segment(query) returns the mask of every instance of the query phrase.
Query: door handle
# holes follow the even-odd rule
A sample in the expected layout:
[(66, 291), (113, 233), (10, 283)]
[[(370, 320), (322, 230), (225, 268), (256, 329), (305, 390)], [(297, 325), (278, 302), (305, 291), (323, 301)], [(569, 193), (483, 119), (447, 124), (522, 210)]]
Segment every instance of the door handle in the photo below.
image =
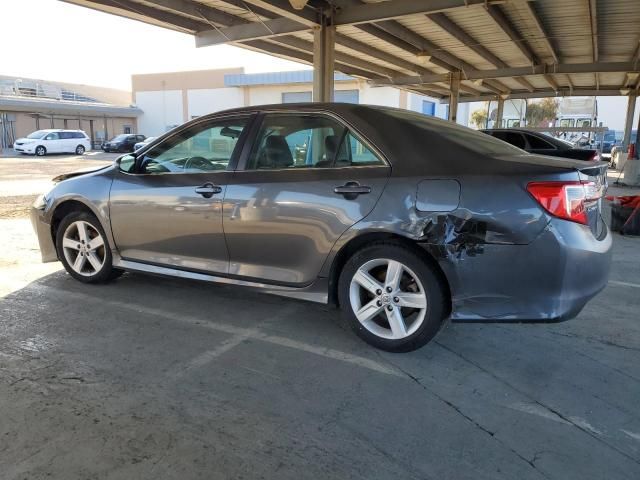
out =
[(361, 185), (357, 182), (347, 182), (345, 185), (334, 187), (334, 193), (342, 195), (347, 199), (350, 200), (357, 198), (360, 194), (367, 194), (371, 192), (371, 187), (367, 186)]
[(200, 195), (201, 195), (205, 198), (211, 198), (215, 194), (222, 193), (222, 187), (215, 185), (211, 183), (206, 183), (203, 185), (195, 188), (195, 192)]

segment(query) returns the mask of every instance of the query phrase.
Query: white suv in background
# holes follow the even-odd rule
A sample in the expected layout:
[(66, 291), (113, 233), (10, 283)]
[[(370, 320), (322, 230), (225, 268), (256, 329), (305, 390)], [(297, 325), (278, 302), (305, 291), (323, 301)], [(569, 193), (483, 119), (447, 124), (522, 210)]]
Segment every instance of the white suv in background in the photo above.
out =
[(75, 153), (80, 156), (87, 150), (91, 150), (91, 141), (84, 131), (78, 130), (46, 129), (34, 132), (23, 138), (17, 139), (14, 143), (14, 150), (19, 153), (34, 154), (39, 156), (43, 156), (49, 153)]

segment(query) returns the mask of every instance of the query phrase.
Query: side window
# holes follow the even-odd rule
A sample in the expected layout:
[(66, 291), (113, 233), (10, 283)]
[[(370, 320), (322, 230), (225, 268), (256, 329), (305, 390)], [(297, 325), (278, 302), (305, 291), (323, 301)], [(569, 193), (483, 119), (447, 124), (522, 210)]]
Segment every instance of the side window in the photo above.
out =
[(556, 149), (553, 145), (546, 141), (536, 136), (532, 135), (526, 135), (527, 140), (529, 143), (531, 149)]
[(504, 140), (508, 143), (522, 149), (524, 149), (526, 145), (525, 144), (525, 140), (522, 134), (521, 134), (517, 132), (506, 132), (506, 136)]
[(333, 119), (318, 115), (300, 115), (275, 114), (265, 116), (249, 159), (247, 169), (272, 169), (295, 168), (331, 167), (344, 136), (345, 128)]
[(211, 123), (204, 122), (189, 129), (177, 135), (158, 145), (146, 154), (142, 160), (140, 169), (141, 173), (153, 174), (164, 173), (199, 173), (226, 170), (235, 150), (239, 138), (249, 119), (245, 118)]
[[(345, 136), (337, 157), (336, 160), (336, 166), (350, 165), (353, 166), (361, 166), (384, 165), (384, 162), (365, 145), (350, 132), (347, 132)], [(347, 158), (343, 157), (346, 155), (350, 156)]]
[(52, 132), (45, 137), (45, 140), (56, 140), (60, 139), (59, 133), (57, 132)]

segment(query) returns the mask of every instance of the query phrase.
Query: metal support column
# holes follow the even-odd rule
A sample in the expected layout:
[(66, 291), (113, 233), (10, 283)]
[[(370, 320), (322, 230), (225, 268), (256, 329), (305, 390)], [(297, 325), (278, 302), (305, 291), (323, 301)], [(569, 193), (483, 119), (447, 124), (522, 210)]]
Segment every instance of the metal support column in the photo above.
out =
[(503, 118), (504, 104), (504, 100), (501, 96), (499, 97), (498, 98), (498, 102), (496, 119), (494, 123), (493, 128), (502, 128)]
[(640, 117), (639, 115), (637, 130), (635, 146), (635, 158), (640, 158), (640, 154), (639, 150), (640, 146)]
[(622, 147), (624, 152), (626, 152), (630, 142), (632, 130), (633, 120), (635, 111), (635, 107), (637, 96), (634, 94), (630, 94), (628, 98), (628, 103), (624, 131), (623, 142)]
[(450, 92), (449, 111), (448, 120), (455, 123), (457, 120), (457, 113), (458, 107), (459, 95), (460, 77), (461, 79), (460, 71), (455, 71), (450, 74)]
[(333, 101), (334, 93), (334, 63), (335, 41), (335, 28), (332, 15), (327, 16), (323, 13), (321, 16), (320, 26), (314, 29), (314, 38), (313, 65), (314, 69), (313, 80), (313, 102), (329, 102)]

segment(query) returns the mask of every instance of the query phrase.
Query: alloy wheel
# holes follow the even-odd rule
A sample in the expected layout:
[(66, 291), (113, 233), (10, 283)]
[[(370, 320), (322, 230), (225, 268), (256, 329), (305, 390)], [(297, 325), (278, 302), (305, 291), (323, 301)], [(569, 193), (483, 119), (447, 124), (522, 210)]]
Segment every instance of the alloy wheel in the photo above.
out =
[(423, 285), (418, 277), (410, 268), (398, 261), (389, 259), (374, 259), (363, 264), (356, 272), (351, 280), (349, 294), (351, 306), (356, 317), (363, 327), (375, 335), (387, 339), (399, 340), (408, 337), (417, 331), (424, 321), (427, 310), (427, 297)]
[(70, 267), (77, 273), (84, 276), (92, 276), (99, 272), (102, 268), (105, 262), (106, 256), (104, 239), (98, 230), (92, 225), (85, 221), (79, 220), (70, 224), (64, 232), (62, 244), (65, 258)]

